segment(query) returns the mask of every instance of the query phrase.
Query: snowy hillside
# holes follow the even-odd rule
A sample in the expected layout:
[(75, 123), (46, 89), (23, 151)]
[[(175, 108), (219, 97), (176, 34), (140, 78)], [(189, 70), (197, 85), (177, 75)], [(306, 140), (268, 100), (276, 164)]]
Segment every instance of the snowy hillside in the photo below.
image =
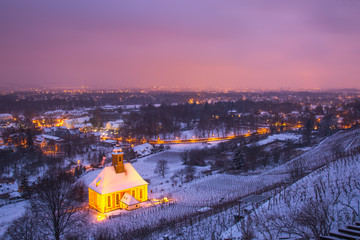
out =
[(330, 153), (335, 144), (341, 149), (348, 149), (348, 154), (339, 157), (333, 156), (330, 163), (305, 177), (278, 193), (269, 201), (250, 215), (246, 220), (233, 226), (222, 235), (223, 238), (230, 238), (241, 237), (243, 232), (246, 236), (250, 232), (256, 235), (256, 239), (275, 239), (286, 237), (290, 239), (294, 239), (298, 237), (302, 237), (306, 239), (316, 239), (332, 230), (353, 222), (359, 218), (360, 190), (360, 178), (358, 172), (360, 168), (360, 158), (359, 151), (349, 150), (359, 147), (360, 143), (358, 135), (354, 135), (354, 131), (339, 133), (324, 141), (316, 148), (295, 161), (301, 159), (307, 162), (303, 165), (309, 168), (316, 166), (320, 162), (310, 160)]

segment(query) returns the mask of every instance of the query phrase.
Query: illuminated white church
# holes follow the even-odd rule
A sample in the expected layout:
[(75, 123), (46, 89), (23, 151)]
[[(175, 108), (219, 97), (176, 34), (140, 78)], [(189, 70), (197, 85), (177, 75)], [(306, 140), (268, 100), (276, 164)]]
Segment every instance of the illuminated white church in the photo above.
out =
[(139, 207), (139, 203), (148, 200), (148, 183), (144, 180), (130, 163), (123, 163), (123, 154), (122, 149), (118, 146), (116, 146), (113, 151), (112, 156), (112, 166), (105, 167), (94, 180), (88, 185), (89, 199), (89, 206), (103, 213), (119, 209), (124, 209), (131, 210)]

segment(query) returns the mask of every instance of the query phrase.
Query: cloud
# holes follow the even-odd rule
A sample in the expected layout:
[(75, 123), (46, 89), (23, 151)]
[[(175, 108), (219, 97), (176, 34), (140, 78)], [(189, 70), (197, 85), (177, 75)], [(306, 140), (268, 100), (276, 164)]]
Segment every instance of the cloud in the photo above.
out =
[(34, 0), (36, 1), (5, 1), (0, 9), (0, 29), (2, 33), (0, 40), (0, 79), (5, 82), (9, 81), (20, 86), (24, 83), (47, 87), (70, 86), (76, 87), (81, 86), (86, 78), (89, 86), (94, 88), (149, 87), (156, 85), (207, 88), (217, 87), (236, 88), (266, 87), (270, 88), (291, 87), (295, 88), (326, 87), (357, 87), (359, 72), (357, 64), (360, 59), (360, 27), (360, 5), (353, 1), (326, 0), (312, 1), (259, 0), (255, 1), (216, 1), (212, 0), (192, 1), (112, 1), (105, 3), (97, 1), (63, 1), (59, 2)]

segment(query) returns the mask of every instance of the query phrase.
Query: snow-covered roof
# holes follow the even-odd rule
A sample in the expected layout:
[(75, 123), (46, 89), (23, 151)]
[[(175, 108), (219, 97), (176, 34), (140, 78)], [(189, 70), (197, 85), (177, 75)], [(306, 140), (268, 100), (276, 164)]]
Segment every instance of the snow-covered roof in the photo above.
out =
[(103, 105), (105, 106), (100, 106), (101, 109), (108, 110), (114, 110), (120, 107), (121, 106), (115, 105)]
[(79, 128), (79, 129), (88, 127), (92, 127), (94, 126), (90, 123), (83, 123), (79, 124), (76, 124), (75, 123), (74, 128)]
[(138, 154), (145, 156), (146, 155), (151, 154), (151, 149), (152, 151), (153, 147), (152, 145), (148, 143), (146, 143), (132, 147), (133, 151)]
[(139, 186), (148, 184), (139, 174), (135, 169), (129, 162), (124, 164), (125, 171), (121, 173), (116, 173), (113, 166), (105, 167), (99, 174), (88, 186), (91, 189), (101, 194), (106, 194), (123, 190)]
[(137, 200), (131, 195), (127, 193), (125, 193), (121, 199), (121, 203), (122, 202), (127, 205), (130, 206), (134, 205), (139, 203), (139, 201)]
[(11, 114), (7, 113), (3, 113), (1, 114), (0, 115), (0, 119), (9, 119), (13, 117)]
[(90, 117), (89, 116), (85, 116), (85, 117), (74, 118), (70, 119), (66, 119), (64, 122), (64, 126), (66, 126), (68, 128), (73, 128), (74, 126), (74, 125), (78, 124), (82, 124), (90, 120)]
[(118, 155), (124, 154), (121, 147), (118, 145), (116, 145), (113, 150), (113, 153), (111, 154), (120, 154)]
[(101, 141), (104, 143), (110, 144), (114, 144), (114, 145), (118, 142), (115, 140), (108, 139)]
[(44, 137), (40, 135), (36, 135), (35, 140), (35, 142), (40, 142), (44, 141)]
[(235, 110), (230, 110), (229, 109), (228, 114), (234, 113), (237, 113), (237, 111)]
[(41, 136), (44, 138), (50, 140), (59, 141), (63, 140), (59, 137), (53, 136), (52, 135), (42, 134)]

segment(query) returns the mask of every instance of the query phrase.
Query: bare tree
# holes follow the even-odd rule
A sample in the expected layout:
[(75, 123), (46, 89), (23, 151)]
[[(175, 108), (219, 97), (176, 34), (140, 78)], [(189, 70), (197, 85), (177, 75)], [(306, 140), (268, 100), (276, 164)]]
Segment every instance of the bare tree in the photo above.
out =
[(253, 226), (253, 221), (251, 217), (249, 216), (247, 219), (242, 221), (240, 225), (240, 229), (242, 234), (242, 239), (247, 240), (251, 240), (255, 238), (255, 236)]
[(306, 175), (306, 171), (304, 163), (304, 159), (299, 158), (293, 162), (288, 164), (287, 167), (287, 171), (288, 171), (290, 176), (290, 180), (293, 182), (295, 182)]
[(158, 160), (156, 167), (154, 170), (154, 173), (156, 173), (160, 175), (164, 178), (169, 168), (167, 164), (168, 162), (165, 160), (162, 159)]
[(292, 216), (293, 219), (296, 224), (293, 226), (292, 232), (306, 239), (320, 239), (320, 236), (327, 235), (331, 229), (332, 223), (334, 220), (330, 211), (330, 203), (327, 201), (317, 201), (313, 199), (310, 199), (298, 210), (293, 213)]
[(195, 176), (194, 176), (196, 171), (195, 167), (191, 165), (187, 165), (189, 166), (186, 166), (185, 171), (186, 177), (186, 181), (189, 182), (193, 180)]
[(33, 240), (40, 239), (39, 233), (37, 228), (38, 226), (35, 219), (31, 216), (31, 212), (26, 212), (24, 215), (17, 219), (13, 221), (12, 222), (11, 224), (8, 228), (4, 236), (4, 239), (17, 240)]
[(51, 172), (49, 176), (42, 179), (36, 188), (36, 194), (31, 200), (31, 211), (34, 212), (36, 218), (38, 219), (41, 226), (39, 226), (44, 233), (49, 232), (56, 240), (60, 240), (60, 236), (64, 234), (73, 221), (73, 217), (79, 204), (73, 197), (76, 196), (76, 192), (72, 184), (72, 177), (65, 173), (61, 173)]
[(187, 161), (189, 157), (189, 152), (188, 151), (184, 151), (180, 153), (180, 156), (184, 164), (187, 164)]

